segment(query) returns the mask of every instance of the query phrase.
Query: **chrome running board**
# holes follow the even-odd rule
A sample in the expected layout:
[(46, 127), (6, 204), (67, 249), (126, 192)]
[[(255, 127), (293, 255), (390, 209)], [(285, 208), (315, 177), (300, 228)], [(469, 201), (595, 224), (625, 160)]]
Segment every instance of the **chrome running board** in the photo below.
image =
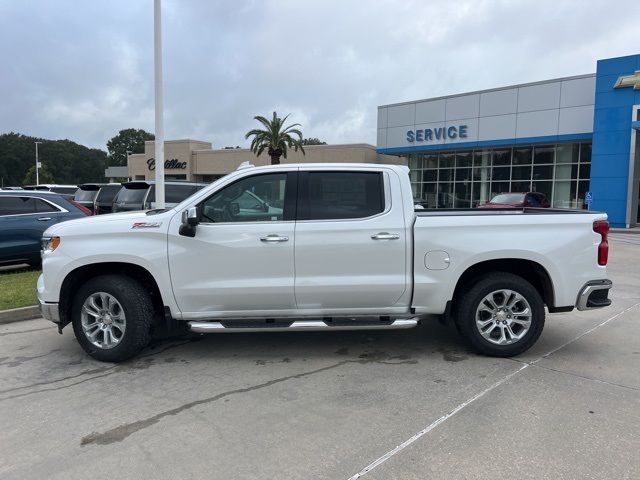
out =
[[(355, 320), (353, 324), (348, 325), (343, 322), (338, 325), (333, 325), (320, 320), (297, 320), (287, 325), (277, 324), (263, 323), (253, 326), (226, 326), (222, 323), (218, 321), (192, 321), (188, 322), (189, 328), (192, 332), (201, 333), (226, 333), (249, 332), (318, 331), (341, 331), (364, 330), (384, 330), (413, 328), (419, 323), (417, 318), (409, 319), (397, 319), (390, 322), (377, 324), (373, 323), (359, 323)], [(232, 322), (224, 322), (228, 325), (233, 324)]]

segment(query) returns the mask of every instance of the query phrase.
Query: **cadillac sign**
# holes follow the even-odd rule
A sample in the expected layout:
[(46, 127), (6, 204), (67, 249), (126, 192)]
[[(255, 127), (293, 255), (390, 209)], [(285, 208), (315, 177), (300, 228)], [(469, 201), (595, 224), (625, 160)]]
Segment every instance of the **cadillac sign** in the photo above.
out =
[[(164, 169), (183, 169), (183, 170), (187, 168), (187, 162), (181, 161), (175, 159), (167, 159), (164, 164)], [(147, 163), (148, 169), (151, 171), (155, 170), (155, 158), (148, 158)]]

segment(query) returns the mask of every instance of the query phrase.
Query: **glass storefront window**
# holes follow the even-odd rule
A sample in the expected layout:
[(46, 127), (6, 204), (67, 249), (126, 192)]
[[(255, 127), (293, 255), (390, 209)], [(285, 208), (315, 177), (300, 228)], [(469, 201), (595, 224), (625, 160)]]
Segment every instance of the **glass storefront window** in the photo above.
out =
[(530, 165), (532, 162), (532, 151), (533, 151), (532, 147), (528, 147), (524, 148), (515, 148), (513, 155), (513, 165)]
[(423, 167), (426, 168), (437, 168), (438, 166), (438, 155), (436, 154), (428, 154), (424, 156)]
[(437, 170), (433, 169), (429, 169), (431, 170), (425, 170), (421, 173), (423, 173), (423, 181), (426, 182), (437, 181)]
[(471, 208), (471, 182), (466, 182), (464, 183), (455, 183), (455, 195), (454, 204), (455, 208)]
[(512, 180), (531, 180), (532, 167), (530, 166), (513, 166), (511, 176)]
[(557, 181), (554, 186), (553, 203), (553, 207), (564, 208), (576, 208), (576, 200), (575, 202), (577, 182), (575, 181)]
[(455, 180), (456, 182), (463, 181), (467, 181), (471, 180), (472, 170), (471, 168), (457, 168), (456, 171), (455, 176)]
[(439, 171), (439, 182), (446, 182), (453, 181), (454, 179), (454, 169), (452, 168), (442, 169), (442, 167)]
[(476, 167), (486, 166), (490, 166), (491, 162), (491, 150), (478, 150), (473, 152), (473, 166)]
[(553, 165), (538, 165), (533, 167), (533, 180), (549, 180), (553, 179)]
[(556, 163), (576, 163), (578, 162), (580, 146), (579, 144), (561, 144), (557, 146)]
[(537, 181), (532, 183), (531, 191), (543, 193), (551, 203), (552, 200), (553, 188), (553, 181)]
[(422, 169), (422, 159), (420, 155), (414, 154), (410, 154), (408, 163), (410, 170)]
[(495, 180), (509, 180), (510, 174), (510, 167), (494, 167), (492, 170), (492, 179)]
[(498, 166), (511, 165), (511, 149), (507, 150), (495, 150), (493, 153), (493, 165)]
[(458, 167), (471, 167), (472, 165), (472, 152), (458, 152), (456, 153), (455, 166)]
[(575, 142), (552, 145), (501, 147), (494, 149), (483, 149), (409, 155), (410, 177), (414, 194), (426, 208), (461, 208), (474, 207), (489, 200), (498, 193), (536, 191), (544, 193), (554, 207), (585, 208), (584, 197), (589, 187), (590, 172), (591, 144)]
[(454, 163), (455, 157), (453, 153), (444, 153), (439, 155), (439, 167), (441, 168), (445, 168), (454, 167), (455, 161)]
[(510, 183), (508, 182), (492, 182), (491, 185), (491, 198), (500, 193), (510, 192)]
[(534, 164), (549, 164), (554, 163), (555, 150), (555, 146), (538, 146), (534, 147)]
[(582, 163), (586, 163), (591, 162), (592, 145), (587, 143), (583, 143), (582, 145), (581, 143), (580, 154), (580, 162)]
[(585, 164), (580, 164), (579, 171), (579, 178), (589, 180), (590, 178), (590, 174), (591, 166), (590, 162)]

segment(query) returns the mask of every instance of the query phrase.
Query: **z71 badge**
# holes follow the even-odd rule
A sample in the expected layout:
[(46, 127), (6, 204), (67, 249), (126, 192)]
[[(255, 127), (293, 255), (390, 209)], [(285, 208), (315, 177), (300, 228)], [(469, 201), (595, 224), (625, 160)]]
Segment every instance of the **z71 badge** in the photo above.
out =
[(162, 222), (137, 222), (133, 224), (131, 228), (134, 229), (158, 228), (162, 225), (162, 224)]

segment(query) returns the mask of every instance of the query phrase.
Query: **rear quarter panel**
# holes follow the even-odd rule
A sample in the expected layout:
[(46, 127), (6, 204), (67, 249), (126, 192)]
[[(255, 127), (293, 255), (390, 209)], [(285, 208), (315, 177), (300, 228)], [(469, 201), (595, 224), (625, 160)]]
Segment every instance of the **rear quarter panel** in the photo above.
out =
[[(597, 265), (597, 247), (600, 242), (600, 235), (592, 231), (593, 220), (606, 219), (606, 214), (555, 214), (505, 214), (487, 215), (417, 216), (414, 228), (414, 286), (413, 305), (417, 313), (444, 313), (447, 301), (451, 300), (458, 280), (467, 269), (483, 261), (508, 258), (530, 260), (540, 264), (550, 276), (554, 290), (555, 306), (574, 306), (580, 287), (590, 280), (607, 278), (606, 268)], [(425, 265), (425, 254), (435, 250), (443, 250), (449, 254), (450, 262), (449, 267), (443, 270), (428, 270)]]

